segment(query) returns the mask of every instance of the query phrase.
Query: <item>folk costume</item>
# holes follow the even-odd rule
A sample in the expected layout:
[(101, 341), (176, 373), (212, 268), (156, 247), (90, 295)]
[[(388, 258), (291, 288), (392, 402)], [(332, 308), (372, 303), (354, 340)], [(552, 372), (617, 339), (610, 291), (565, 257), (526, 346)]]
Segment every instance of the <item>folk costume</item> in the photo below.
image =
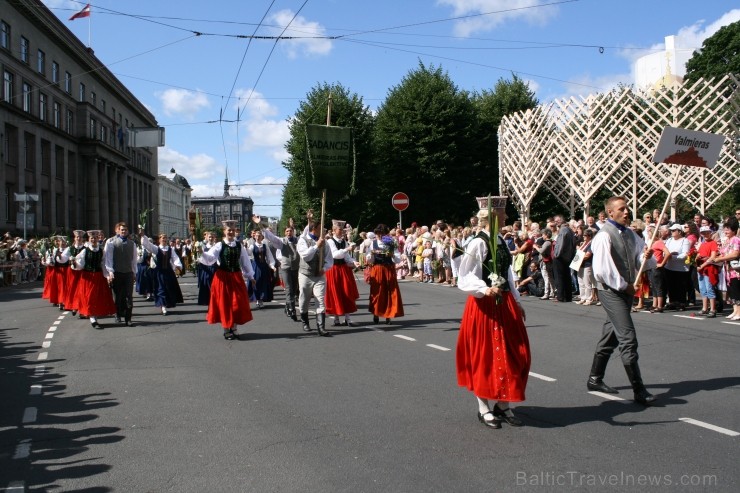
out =
[[(327, 241), (334, 265), (326, 271), (326, 282), (325, 305), (326, 313), (333, 316), (333, 326), (354, 326), (349, 315), (357, 311), (356, 300), (360, 298), (352, 267), (356, 264), (350, 252), (352, 248), (346, 240), (336, 234), (338, 227), (341, 232), (345, 225), (345, 221), (333, 220), (334, 234)], [(340, 322), (340, 316), (344, 316), (344, 321)]]
[[(460, 264), (458, 288), (469, 294), (465, 306), (458, 336), (456, 352), (456, 368), (458, 384), (468, 389), (477, 397), (479, 410), (478, 418), (483, 424), (492, 428), (500, 428), (502, 419), (513, 426), (521, 426), (522, 422), (509, 410), (509, 402), (519, 402), (524, 400), (531, 360), (530, 346), (524, 322), (524, 313), (519, 302), (519, 294), (516, 290), (511, 256), (505, 240), (498, 233), (493, 239), (497, 244), (495, 258), (491, 250), (491, 233), (483, 228), (468, 244)], [(505, 218), (506, 197), (491, 197), (493, 207), (501, 217)], [(481, 223), (488, 223), (488, 205), (477, 214)], [(492, 409), (489, 405), (489, 399), (498, 401)], [(480, 200), (488, 201), (488, 197), (479, 199), (479, 204), (484, 205)], [(497, 276), (491, 272), (493, 262)]]
[[(610, 216), (606, 223), (595, 236), (592, 243), (594, 276), (599, 290), (599, 299), (608, 317), (603, 325), (602, 335), (596, 346), (592, 367), (587, 383), (588, 390), (610, 393), (619, 393), (603, 382), (607, 364), (614, 350), (619, 347), (621, 359), (633, 389), (635, 401), (644, 405), (650, 405), (655, 398), (646, 389), (642, 381), (638, 360), (636, 331), (631, 315), (633, 292), (629, 289), (635, 282), (637, 273), (642, 262), (645, 245), (642, 237), (611, 217), (616, 217), (614, 211), (620, 203), (624, 205), (624, 201), (620, 199), (607, 202), (607, 212)], [(655, 268), (655, 260), (650, 256), (645, 264), (650, 268)]]
[(82, 273), (82, 270), (75, 265), (74, 260), (77, 256), (85, 247), (84, 239), (85, 231), (79, 230), (73, 232), (75, 238), (74, 242), (61, 253), (61, 261), (69, 263), (70, 269), (67, 273), (67, 281), (64, 305), (66, 310), (72, 310), (72, 315), (76, 315), (79, 309), (78, 288)]
[[(224, 338), (230, 340), (237, 338), (236, 326), (245, 324), (253, 319), (250, 307), (245, 279), (254, 282), (254, 273), (246, 248), (233, 237), (228, 236), (207, 251), (204, 250), (199, 260), (203, 264), (207, 266), (218, 264), (211, 287), (211, 293), (207, 317), (207, 323), (212, 324), (220, 323), (224, 330)], [(236, 221), (223, 221), (227, 230), (235, 231)]]
[(48, 277), (48, 283), (45, 281), (42, 297), (48, 299), (54, 306), (58, 306), (60, 310), (64, 310), (64, 303), (66, 296), (67, 278), (67, 274), (69, 270), (69, 261), (63, 261), (61, 257), (64, 250), (62, 237), (55, 237), (57, 245), (47, 253), (45, 264), (46, 270), (45, 278)]
[(265, 229), (263, 232), (265, 237), (276, 250), (280, 265), (280, 276), (284, 287), (286, 299), (285, 304), (285, 312), (287, 316), (295, 321), (299, 320), (296, 313), (296, 303), (298, 296), (298, 274), (300, 262), (300, 257), (297, 250), (298, 238), (293, 234), (283, 237), (278, 237), (269, 230)]
[(326, 250), (325, 239), (318, 237), (321, 233), (317, 223), (312, 229), (308, 225), (298, 240), (297, 251), (300, 257), (298, 281), (299, 287), (299, 299), (300, 315), (303, 330), (307, 332), (312, 330), (309, 323), (309, 307), (312, 296), (317, 300), (316, 317), (317, 332), (320, 336), (331, 337), (330, 333), (325, 330), (325, 313), (326, 271), (332, 267), (333, 263), (332, 257)]
[(176, 250), (168, 246), (154, 245), (147, 236), (142, 235), (141, 240), (142, 247), (151, 253), (155, 267), (152, 269), (152, 273), (154, 288), (154, 297), (155, 305), (161, 309), (163, 315), (167, 315), (167, 309), (175, 307), (177, 303), (183, 303), (183, 296), (176, 275), (177, 269), (182, 269), (182, 264)]
[[(210, 302), (212, 282), (217, 268), (217, 264), (207, 265), (197, 261), (196, 268), (196, 272), (198, 288), (198, 297), (197, 304), (208, 306)], [(202, 252), (208, 252), (213, 248), (214, 244), (206, 241), (202, 242)]]
[(372, 241), (369, 252), (366, 257), (368, 263), (372, 265), (370, 272), (370, 292), (368, 309), (373, 315), (373, 323), (378, 323), (380, 318), (386, 318), (385, 323), (390, 324), (390, 319), (404, 316), (403, 303), (397, 280), (395, 266), (400, 260), (400, 253), (392, 238), (388, 235), (389, 231), (387, 226), (381, 224), (376, 228), (375, 233), (376, 238)]
[(138, 294), (145, 296), (147, 300), (150, 300), (155, 290), (154, 285), (153, 272), (150, 266), (152, 262), (152, 255), (147, 249), (142, 246), (137, 246), (137, 255), (136, 284), (135, 289)]
[(115, 314), (117, 310), (107, 279), (104, 273), (104, 250), (98, 245), (97, 237), (98, 231), (88, 231), (91, 240), (85, 247), (74, 259), (75, 267), (81, 271), (81, 275), (78, 288), (79, 313), (90, 318), (91, 325), (95, 328), (101, 328), (96, 318)]
[(116, 227), (117, 235), (107, 240), (103, 249), (107, 276), (111, 285), (116, 305), (116, 323), (123, 321), (128, 325), (132, 325), (133, 295), (135, 276), (137, 269), (137, 259), (136, 244), (128, 236), (128, 226), (124, 223), (118, 223)]
[(255, 283), (254, 295), (258, 308), (262, 308), (264, 302), (271, 302), (273, 299), (275, 260), (269, 247), (268, 242), (256, 240), (250, 245), (251, 257), (254, 259)]

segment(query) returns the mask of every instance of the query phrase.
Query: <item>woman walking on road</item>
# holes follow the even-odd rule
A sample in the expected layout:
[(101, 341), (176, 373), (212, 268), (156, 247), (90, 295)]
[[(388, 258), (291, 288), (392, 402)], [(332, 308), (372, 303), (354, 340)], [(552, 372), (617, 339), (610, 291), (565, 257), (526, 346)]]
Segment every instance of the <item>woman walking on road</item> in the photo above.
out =
[[(519, 301), (519, 294), (515, 287), (511, 256), (504, 240), (491, 226), (487, 206), (478, 213), (481, 230), (467, 246), (459, 271), (458, 287), (469, 294), (464, 310), (458, 337), (456, 353), (456, 367), (458, 384), (468, 389), (476, 396), (478, 407), (478, 420), (487, 427), (499, 429), (503, 420), (512, 426), (522, 426), (522, 421), (514, 415), (509, 406), (510, 402), (524, 401), (531, 359), (528, 337), (524, 323), (525, 313)], [(503, 224), (506, 218), (505, 209), (506, 197), (490, 197), (492, 214), (498, 217), (499, 224)], [(491, 408), (489, 400), (497, 401)]]

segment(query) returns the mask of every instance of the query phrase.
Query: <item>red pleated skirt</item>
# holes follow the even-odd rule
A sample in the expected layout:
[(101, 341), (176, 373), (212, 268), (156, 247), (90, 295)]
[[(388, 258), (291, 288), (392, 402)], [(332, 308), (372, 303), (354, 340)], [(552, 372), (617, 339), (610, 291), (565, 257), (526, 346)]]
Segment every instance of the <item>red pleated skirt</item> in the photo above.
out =
[(207, 321), (210, 325), (219, 323), (226, 329), (239, 325), (245, 324), (253, 319), (250, 307), (249, 295), (241, 272), (230, 272), (217, 268), (212, 283), (210, 300), (207, 315)]
[(49, 292), (48, 290), (50, 304), (63, 304), (66, 296), (67, 278), (67, 272), (70, 270), (68, 266), (54, 266), (50, 273), (47, 266), (47, 275), (51, 274), (49, 281)]
[(112, 315), (116, 314), (117, 310), (110, 287), (106, 278), (102, 272), (98, 272), (82, 271), (81, 273), (76, 300), (78, 304), (77, 310), (83, 315), (97, 317)]
[(78, 310), (79, 304), (78, 296), (79, 298), (78, 290), (80, 279), (81, 279), (82, 271), (69, 269), (67, 272), (67, 284), (65, 293), (64, 306), (66, 310)]
[(357, 311), (356, 300), (360, 298), (356, 280), (351, 267), (346, 264), (332, 266), (326, 273), (325, 312), (330, 315), (343, 315), (353, 313)]
[(394, 265), (390, 264), (374, 264), (371, 269), (370, 276), (370, 294), (368, 310), (375, 316), (382, 318), (395, 318), (404, 316), (403, 304), (401, 295), (398, 284)]
[(468, 389), (478, 397), (495, 400), (518, 402), (525, 400), (525, 392), (531, 361), (531, 356), (527, 332), (514, 297), (511, 293), (504, 293), (501, 297), (501, 304), (496, 304), (494, 297), (477, 298), (468, 296), (459, 332), (456, 351), (456, 368), (458, 384)]
[(58, 268), (55, 266), (45, 266), (44, 271), (43, 289), (42, 294), (42, 299), (50, 299), (52, 278), (57, 274), (54, 271)]

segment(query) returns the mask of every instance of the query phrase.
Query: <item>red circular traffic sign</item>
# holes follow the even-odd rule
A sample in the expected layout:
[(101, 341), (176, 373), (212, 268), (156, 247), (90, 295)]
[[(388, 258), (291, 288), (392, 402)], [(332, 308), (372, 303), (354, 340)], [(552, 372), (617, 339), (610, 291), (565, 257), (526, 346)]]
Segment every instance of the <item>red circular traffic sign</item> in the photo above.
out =
[(402, 192), (396, 192), (392, 197), (392, 206), (398, 211), (403, 211), (407, 209), (409, 205), (409, 196)]

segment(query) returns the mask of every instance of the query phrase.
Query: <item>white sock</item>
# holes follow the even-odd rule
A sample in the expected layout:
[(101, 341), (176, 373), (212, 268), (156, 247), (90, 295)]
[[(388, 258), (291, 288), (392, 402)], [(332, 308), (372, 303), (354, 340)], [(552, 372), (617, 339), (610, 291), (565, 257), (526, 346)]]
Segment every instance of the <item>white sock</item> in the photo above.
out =
[(91, 323), (96, 323), (97, 321), (96, 317), (91, 317), (93, 316), (89, 317)]
[[(489, 416), (485, 414), (490, 412), (489, 403), (487, 399), (483, 399), (476, 396), (476, 398), (478, 402), (479, 409), (479, 413), (482, 415), (486, 415), (484, 418), (485, 419), (489, 418)], [(490, 419), (487, 420), (492, 420), (493, 418), (491, 414)]]
[(345, 315), (345, 322), (350, 324), (351, 320), (349, 315)]

